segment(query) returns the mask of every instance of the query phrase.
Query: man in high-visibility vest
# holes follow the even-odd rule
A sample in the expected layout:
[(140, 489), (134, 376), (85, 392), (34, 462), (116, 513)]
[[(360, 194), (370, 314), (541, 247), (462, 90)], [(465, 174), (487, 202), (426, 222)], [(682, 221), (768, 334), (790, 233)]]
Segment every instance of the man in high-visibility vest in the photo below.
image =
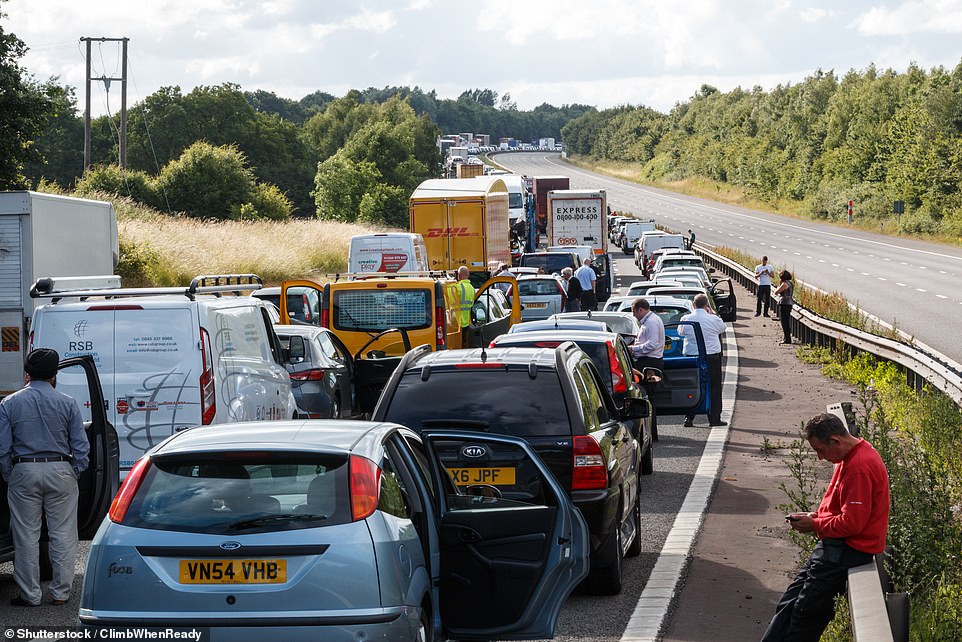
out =
[(458, 268), (457, 275), (459, 280), (457, 284), (459, 300), (459, 320), (461, 328), (462, 338), (462, 347), (467, 347), (470, 324), (471, 324), (471, 310), (474, 302), (475, 294), (475, 290), (469, 279), (470, 272), (467, 266), (462, 266)]

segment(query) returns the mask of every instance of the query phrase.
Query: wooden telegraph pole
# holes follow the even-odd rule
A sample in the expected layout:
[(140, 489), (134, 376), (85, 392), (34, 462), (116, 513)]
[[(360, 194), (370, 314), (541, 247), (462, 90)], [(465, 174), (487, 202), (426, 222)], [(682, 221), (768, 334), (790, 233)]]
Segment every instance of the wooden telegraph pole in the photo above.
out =
[[(86, 94), (84, 120), (84, 172), (90, 166), (92, 153), (91, 136), (91, 80), (103, 81), (108, 92), (110, 81), (121, 81), (121, 122), (119, 140), (119, 164), (121, 168), (126, 168), (127, 94), (127, 67), (129, 38), (111, 38), (103, 37), (97, 38), (83, 37), (79, 40), (86, 43)], [(91, 45), (93, 41), (102, 42), (122, 42), (122, 73), (120, 78), (109, 77), (105, 75), (95, 78), (91, 78)]]

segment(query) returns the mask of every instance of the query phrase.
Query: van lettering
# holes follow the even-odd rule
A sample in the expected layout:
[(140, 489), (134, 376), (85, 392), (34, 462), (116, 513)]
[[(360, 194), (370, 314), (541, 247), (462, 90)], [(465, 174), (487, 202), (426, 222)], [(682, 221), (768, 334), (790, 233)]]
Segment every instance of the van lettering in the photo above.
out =
[(93, 341), (68, 341), (68, 350), (73, 352), (76, 351), (89, 351), (93, 350)]

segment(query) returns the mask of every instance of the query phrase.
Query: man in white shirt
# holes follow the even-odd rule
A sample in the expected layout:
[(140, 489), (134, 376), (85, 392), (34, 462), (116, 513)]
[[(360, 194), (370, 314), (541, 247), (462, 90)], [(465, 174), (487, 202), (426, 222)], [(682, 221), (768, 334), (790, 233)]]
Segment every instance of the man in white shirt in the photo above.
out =
[[(510, 272), (504, 263), (500, 263), (495, 276), (500, 277), (516, 278), (514, 274)], [(493, 286), (504, 292), (506, 296), (510, 296), (512, 288), (511, 284), (501, 282), (503, 283), (498, 283)]]
[(648, 367), (663, 368), (663, 356), (665, 341), (665, 334), (664, 325), (660, 317), (650, 310), (650, 305), (646, 298), (639, 298), (632, 303), (632, 313), (638, 320), (640, 328), (635, 340), (630, 348), (634, 361), (634, 367), (639, 370)]
[[(694, 311), (681, 317), (680, 321), (691, 321), (699, 324), (704, 340), (709, 370), (709, 388), (710, 404), (708, 414), (710, 426), (724, 426), (727, 422), (721, 421), (722, 364), (721, 337), (727, 330), (726, 324), (710, 308), (707, 295), (698, 293), (693, 300)], [(691, 325), (678, 325), (678, 332), (684, 339), (683, 353), (687, 355), (698, 355), (698, 349), (694, 329)], [(685, 427), (693, 426), (694, 414), (686, 415)]]
[(771, 280), (775, 275), (775, 270), (773, 266), (768, 263), (768, 257), (763, 255), (762, 263), (755, 267), (755, 276), (758, 282), (756, 312), (754, 316), (757, 317), (761, 315), (763, 306), (764, 306), (764, 316), (769, 317), (770, 294), (772, 282)]
[(597, 310), (596, 284), (597, 276), (592, 266), (593, 258), (589, 256), (583, 260), (583, 265), (574, 272), (574, 277), (578, 279), (582, 287), (581, 310), (586, 311), (593, 311)]

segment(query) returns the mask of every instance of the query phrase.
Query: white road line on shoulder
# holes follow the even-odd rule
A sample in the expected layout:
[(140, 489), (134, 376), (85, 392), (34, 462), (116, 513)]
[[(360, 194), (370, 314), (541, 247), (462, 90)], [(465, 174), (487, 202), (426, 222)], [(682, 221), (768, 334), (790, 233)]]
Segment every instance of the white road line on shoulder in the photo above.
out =
[(916, 288), (917, 291), (922, 293), (926, 293), (927, 291), (926, 289), (918, 288)]
[(881, 281), (887, 281), (887, 278), (883, 277), (876, 277)]
[[(656, 642), (674, 596), (680, 588), (681, 577), (690, 557), (694, 542), (703, 522), (705, 512), (716, 483), (729, 433), (729, 425), (711, 428), (700, 462), (683, 503), (621, 638), (621, 642)], [(722, 400), (723, 406), (721, 419), (730, 424), (735, 401), (738, 373), (737, 343), (733, 327), (729, 325), (725, 335), (725, 358)]]
[(948, 299), (948, 297), (946, 295), (936, 294), (936, 297), (942, 299)]
[(896, 282), (896, 286), (897, 285), (901, 287), (906, 287), (906, 284), (900, 282)]

